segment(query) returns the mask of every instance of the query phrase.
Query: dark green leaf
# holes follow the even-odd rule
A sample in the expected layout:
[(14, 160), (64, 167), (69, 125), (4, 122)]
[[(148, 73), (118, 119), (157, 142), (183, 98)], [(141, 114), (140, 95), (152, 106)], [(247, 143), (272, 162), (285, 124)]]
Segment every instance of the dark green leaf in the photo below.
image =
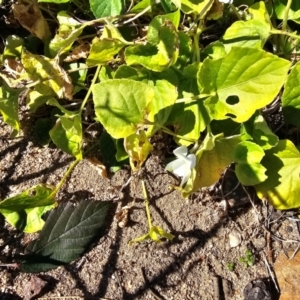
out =
[(91, 10), (96, 18), (100, 18), (113, 16), (121, 14), (124, 8), (125, 4), (124, 5), (124, 0), (90, 0), (90, 6)]
[(24, 272), (41, 272), (53, 269), (60, 265), (67, 264), (84, 254), (88, 247), (99, 233), (99, 229), (103, 226), (104, 222), (109, 206), (109, 202), (85, 200), (80, 202), (77, 206), (73, 206), (69, 203), (63, 203), (56, 209), (52, 211), (47, 219), (38, 239), (31, 242), (26, 249), (26, 254), (20, 265), (20, 269)]

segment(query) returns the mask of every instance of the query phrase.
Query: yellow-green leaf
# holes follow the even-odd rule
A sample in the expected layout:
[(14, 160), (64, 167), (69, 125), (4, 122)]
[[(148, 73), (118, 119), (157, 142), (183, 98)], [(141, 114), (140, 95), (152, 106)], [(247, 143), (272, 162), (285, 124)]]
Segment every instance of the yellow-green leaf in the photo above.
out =
[(276, 146), (270, 150), (266, 151), (262, 163), (267, 169), (266, 175), (268, 176), (267, 180), (260, 184), (255, 186), (259, 198), (267, 198), (276, 209), (284, 210), (296, 208), (300, 208), (300, 154), (298, 150), (292, 142), (288, 140), (280, 140)]
[(210, 113), (214, 119), (219, 120), (230, 118), (237, 122), (241, 123), (247, 121), (254, 113), (258, 109), (260, 109), (272, 102), (280, 90), (286, 79), (290, 66), (290, 62), (262, 50), (253, 48), (236, 47), (231, 50), (227, 56), (216, 60), (206, 58), (198, 74), (198, 84), (202, 93), (211, 96), (204, 102), (210, 110)]

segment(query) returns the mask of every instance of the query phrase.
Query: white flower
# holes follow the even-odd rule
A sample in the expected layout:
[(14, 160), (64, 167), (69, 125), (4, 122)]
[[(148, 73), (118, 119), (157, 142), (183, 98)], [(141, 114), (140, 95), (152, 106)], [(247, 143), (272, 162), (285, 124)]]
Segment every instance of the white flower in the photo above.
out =
[(188, 150), (186, 146), (181, 146), (177, 148), (173, 151), (173, 152), (177, 159), (171, 162), (167, 165), (165, 169), (168, 171), (172, 172), (176, 175), (182, 177), (181, 186), (188, 181), (189, 178), (191, 174), (191, 170), (195, 167), (196, 163), (196, 157), (193, 153), (188, 155)]
[(230, 2), (230, 4), (234, 1), (232, 0), (220, 0), (218, 1), (222, 3), (229, 4)]

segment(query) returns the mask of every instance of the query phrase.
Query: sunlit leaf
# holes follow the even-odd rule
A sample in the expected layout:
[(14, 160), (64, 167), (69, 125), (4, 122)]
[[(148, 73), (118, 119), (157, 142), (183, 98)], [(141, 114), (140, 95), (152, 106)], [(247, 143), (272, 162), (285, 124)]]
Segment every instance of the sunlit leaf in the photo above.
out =
[[(288, 0), (274, 0), (274, 4), (275, 13), (277, 18), (283, 20), (285, 17), (285, 12)], [(300, 19), (300, 2), (298, 1), (293, 1), (292, 0), (290, 10), (289, 8), (287, 19), (290, 20), (296, 20)]]
[(56, 124), (49, 133), (52, 140), (58, 148), (75, 157), (80, 160), (83, 156), (82, 149), (82, 128), (81, 117), (78, 113), (73, 115), (69, 115), (59, 116), (59, 119)]
[(54, 207), (55, 203), (55, 194), (53, 188), (43, 185), (38, 185), (31, 188), (18, 195), (8, 198), (0, 202), (0, 211), (4, 216), (9, 223), (17, 228), (26, 232), (35, 232), (39, 230), (43, 227), (44, 222), (41, 218), (44, 212)]
[(5, 48), (3, 52), (3, 58), (12, 57), (20, 57), (23, 47), (24, 39), (16, 35), (11, 35), (7, 37), (6, 40)]
[(94, 106), (95, 104), (95, 111), (97, 118), (114, 139), (122, 138), (134, 133), (135, 133), (139, 125), (145, 124), (145, 119), (149, 112), (147, 106), (154, 98), (154, 90), (146, 84), (144, 83), (128, 79), (115, 79), (96, 84), (92, 87)]
[(137, 242), (142, 242), (148, 239), (150, 239), (157, 243), (162, 243), (161, 238), (165, 238), (171, 241), (172, 241), (175, 236), (169, 233), (168, 233), (161, 228), (156, 226), (152, 226), (147, 234), (140, 237), (134, 239), (129, 242), (129, 245), (132, 245)]
[(263, 149), (267, 150), (277, 145), (279, 139), (270, 129), (267, 124), (262, 115), (256, 113), (245, 123), (242, 125), (243, 131), (242, 129), (243, 135), (243, 140), (252, 140)]
[(28, 92), (27, 97), (27, 104), (31, 112), (33, 113), (40, 107), (46, 103), (47, 103), (48, 100), (52, 99), (55, 95), (54, 91), (50, 91), (49, 90), (50, 94), (39, 93), (39, 92), (35, 90), (32, 90)]
[(236, 163), (235, 169), (237, 177), (242, 184), (247, 186), (259, 184), (267, 179), (266, 173), (265, 175), (266, 170), (261, 163), (261, 161), (265, 154), (262, 148), (258, 145), (252, 142), (248, 141), (240, 142), (236, 147), (234, 151), (234, 160)]
[(74, 42), (81, 34), (83, 30), (86, 25), (79, 22), (67, 14), (67, 13), (63, 11), (58, 13), (57, 18), (59, 22), (59, 27), (57, 32), (55, 36), (51, 41), (49, 45), (49, 50), (52, 57), (55, 57), (58, 52), (66, 52), (70, 50)]
[(205, 59), (198, 75), (198, 83), (203, 93), (211, 96), (204, 102), (208, 107), (213, 118), (219, 120), (225, 119), (230, 117), (239, 123), (247, 121), (254, 113), (258, 109), (262, 108), (273, 101), (273, 100), (280, 90), (286, 79), (288, 71), (290, 66), (290, 62), (262, 50), (252, 48), (236, 47), (231, 50), (228, 55), (218, 60), (214, 60), (207, 58)]
[(0, 113), (2, 114), (4, 122), (11, 126), (14, 130), (12, 134), (13, 137), (19, 135), (20, 131), (20, 126), (18, 114), (18, 100), (19, 96), (22, 91), (21, 89), (14, 89), (7, 87), (3, 85), (0, 89)]
[(139, 169), (145, 161), (147, 158), (149, 154), (153, 149), (153, 148), (147, 136), (146, 135), (144, 130), (139, 130), (138, 132), (133, 134), (129, 136), (124, 139), (124, 147), (129, 156), (130, 160), (130, 164), (131, 168), (135, 171)]
[(173, 24), (169, 19), (165, 17), (158, 16), (152, 20), (150, 24), (147, 36), (148, 40), (148, 44), (144, 45), (140, 45), (130, 46), (126, 48), (125, 53), (127, 65), (141, 65), (153, 71), (160, 72), (171, 66), (176, 63), (179, 53), (179, 41), (175, 26)]
[(35, 87), (36, 91), (44, 95), (51, 95), (53, 90), (59, 98), (64, 98), (72, 99), (73, 86), (70, 78), (66, 71), (60, 66), (57, 59), (50, 59), (44, 56), (32, 54), (28, 52), (24, 51), (22, 54), (22, 63), (25, 69), (33, 81), (39, 82)]
[(285, 122), (295, 125), (300, 127), (300, 63), (298, 62), (292, 69), (287, 79), (282, 97), (282, 108)]
[(190, 179), (187, 183), (182, 192), (183, 196), (186, 197), (203, 187), (209, 186), (216, 182), (219, 178), (221, 174), (230, 163), (233, 162), (233, 152), (238, 143), (241, 141), (240, 135), (228, 137), (222, 137), (222, 135), (210, 137), (206, 142), (204, 139), (205, 145), (196, 152), (197, 162), (196, 166), (194, 170), (192, 170), (192, 175)]
[[(175, 103), (173, 106), (172, 112), (170, 115), (167, 123), (173, 125), (175, 133), (184, 138), (175, 137), (175, 141), (180, 145), (189, 145), (193, 142), (190, 140), (197, 140), (200, 138), (200, 134), (206, 127), (210, 120), (207, 109), (204, 106), (204, 102), (202, 101), (187, 100), (183, 103)], [(178, 88), (181, 97), (187, 98), (187, 99), (195, 95), (200, 94), (197, 85), (197, 73), (200, 68), (200, 63), (193, 63), (184, 68), (184, 77), (180, 78)]]
[(26, 249), (26, 255), (24, 255), (23, 260), (20, 264), (21, 271), (30, 273), (47, 271), (69, 263), (78, 258), (87, 251), (90, 245), (99, 234), (99, 230), (103, 226), (109, 206), (108, 202), (86, 200), (80, 202), (77, 206), (67, 203), (62, 203), (50, 213), (40, 234), (39, 238), (29, 243)]
[(226, 31), (221, 41), (222, 41), (224, 45), (227, 52), (229, 52), (232, 48), (238, 46), (242, 47), (263, 48), (263, 47), (269, 36), (271, 27), (270, 24), (268, 24), (259, 20), (249, 20), (247, 21), (237, 21), (232, 24)]
[(181, 0), (181, 9), (184, 13), (189, 14), (193, 13), (201, 15), (201, 17), (204, 17), (211, 7), (212, 7), (214, 0), (201, 0), (197, 1), (193, 0)]
[[(140, 1), (135, 5), (131, 8), (130, 12), (133, 13), (137, 13), (142, 11), (148, 7), (152, 5), (153, 1), (151, 0), (142, 0)], [(148, 11), (150, 12), (153, 10), (151, 9)]]
[(266, 174), (268, 178), (267, 180), (260, 184), (255, 186), (259, 198), (267, 198), (274, 207), (281, 210), (291, 209), (300, 207), (300, 155), (298, 150), (292, 142), (288, 140), (280, 140), (275, 147), (265, 152), (265, 155), (262, 161), (263, 166), (265, 166), (267, 170)]

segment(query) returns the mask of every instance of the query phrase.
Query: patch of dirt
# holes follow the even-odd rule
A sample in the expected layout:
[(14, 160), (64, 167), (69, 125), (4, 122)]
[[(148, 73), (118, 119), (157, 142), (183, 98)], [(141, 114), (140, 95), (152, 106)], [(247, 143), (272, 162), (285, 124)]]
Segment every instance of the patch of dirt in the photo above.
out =
[[(254, 283), (249, 287), (249, 283), (255, 280), (261, 282), (259, 287), (265, 285), (266, 293), (276, 299), (276, 290), (270, 276), (274, 259), (283, 246), (287, 250), (295, 249), (299, 244), (291, 242), (300, 240), (297, 224), (293, 217), (293, 213), (276, 212), (266, 203), (255, 201), (251, 204), (249, 200), (254, 195), (252, 189), (244, 190), (237, 182), (232, 168), (228, 168), (219, 183), (194, 195), (189, 199), (183, 199), (178, 191), (170, 189), (170, 185), (178, 185), (180, 181), (165, 172), (158, 156), (151, 156), (147, 161), (141, 176), (146, 182), (153, 224), (159, 226), (175, 235), (174, 240), (157, 244), (149, 240), (129, 246), (129, 241), (145, 234), (148, 230), (140, 179), (136, 177), (119, 193), (121, 187), (126, 184), (131, 175), (129, 170), (123, 169), (109, 179), (101, 177), (94, 166), (85, 160), (79, 163), (58, 195), (59, 201), (76, 201), (84, 199), (111, 200), (114, 204), (107, 221), (104, 233), (98, 242), (93, 245), (88, 253), (70, 265), (35, 275), (46, 282), (38, 296), (44, 299), (54, 299), (54, 297), (69, 297), (73, 299), (175, 299), (253, 299), (249, 296), (256, 292)], [(73, 158), (56, 149), (39, 147), (32, 141), (32, 135), (14, 140), (7, 139), (9, 135), (9, 128), (1, 122), (0, 172), (1, 184), (0, 191), (2, 199), (22, 191), (38, 183), (57, 184)], [(24, 288), (33, 280), (33, 274), (20, 273), (17, 269), (0, 268), (0, 291), (1, 299), (24, 299), (29, 290)], [(19, 232), (7, 225), (1, 216), (0, 243), (0, 261), (5, 262), (5, 256), (23, 252), (26, 244), (36, 236)], [(130, 211), (127, 226), (121, 228), (113, 218), (116, 212), (126, 205), (130, 205), (135, 201)], [(244, 257), (247, 249), (253, 253), (254, 265), (247, 267), (238, 260)], [(278, 239), (272, 238), (273, 234), (291, 241), (283, 243)], [(221, 201), (224, 194), (227, 201)]]

